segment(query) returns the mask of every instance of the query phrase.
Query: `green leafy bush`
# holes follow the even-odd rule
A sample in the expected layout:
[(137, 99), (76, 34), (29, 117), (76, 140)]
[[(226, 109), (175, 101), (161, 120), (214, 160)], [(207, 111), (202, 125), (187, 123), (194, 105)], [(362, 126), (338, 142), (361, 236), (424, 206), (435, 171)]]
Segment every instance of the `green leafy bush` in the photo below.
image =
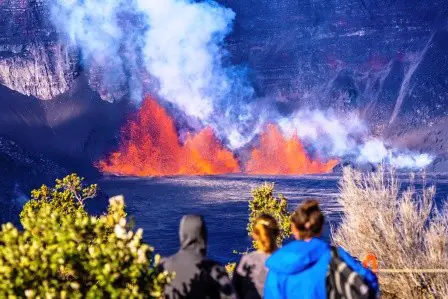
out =
[[(285, 239), (289, 237), (291, 233), (290, 222), (290, 215), (288, 211), (288, 200), (280, 193), (277, 198), (274, 195), (274, 183), (265, 183), (259, 187), (252, 190), (252, 198), (249, 202), (249, 221), (247, 227), (249, 235), (251, 235), (254, 223), (257, 217), (264, 213), (270, 214), (272, 216), (276, 219), (279, 225), (281, 232), (276, 243), (280, 246)], [(256, 242), (252, 242), (255, 249), (256, 247)]]
[(234, 262), (232, 263), (227, 263), (225, 266), (226, 271), (230, 278), (232, 279), (234, 271), (235, 271), (236, 267), (237, 264)]
[[(264, 213), (272, 215), (278, 222), (281, 232), (277, 240), (277, 244), (280, 246), (286, 238), (288, 238), (291, 233), (290, 222), (290, 215), (288, 211), (288, 200), (280, 193), (277, 198), (274, 195), (274, 183), (264, 183), (264, 184), (252, 190), (252, 198), (249, 202), (249, 220), (247, 226), (248, 235), (251, 235), (256, 218)], [(226, 267), (227, 272), (231, 278), (236, 267), (236, 263), (227, 263)], [(255, 249), (257, 245), (254, 240), (251, 244)], [(240, 253), (234, 250), (234, 253), (245, 254), (249, 251), (249, 248), (246, 252)]]
[(89, 217), (84, 208), (84, 201), (96, 195), (97, 185), (84, 186), (83, 179), (74, 174), (56, 182), (54, 189), (44, 186), (32, 192), (32, 199), (25, 206), (20, 216), (24, 231), (20, 231), (10, 223), (3, 225), (0, 234), (0, 297), (55, 298), (161, 298), (165, 284), (172, 278), (168, 273), (159, 273), (156, 269), (158, 257), (153, 255), (153, 249), (142, 242), (142, 230), (133, 231), (126, 221), (123, 198), (120, 196), (111, 198), (107, 214), (100, 217)]
[(84, 185), (84, 179), (72, 173), (61, 180), (57, 179), (55, 187), (53, 189), (43, 184), (39, 189), (31, 191), (31, 200), (26, 203), (20, 215), (21, 222), (24, 228), (31, 228), (27, 225), (33, 224), (33, 220), (29, 216), (30, 213), (38, 213), (44, 207), (48, 206), (55, 210), (56, 210), (65, 215), (75, 216), (77, 212), (87, 216), (84, 206), (85, 200), (96, 197), (97, 191), (97, 185), (95, 184), (87, 186)]

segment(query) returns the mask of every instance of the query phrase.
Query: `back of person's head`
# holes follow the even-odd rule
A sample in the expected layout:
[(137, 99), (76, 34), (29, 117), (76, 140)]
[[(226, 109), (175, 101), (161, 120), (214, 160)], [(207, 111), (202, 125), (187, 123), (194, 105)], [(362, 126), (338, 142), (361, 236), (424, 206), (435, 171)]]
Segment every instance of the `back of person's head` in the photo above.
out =
[(266, 253), (270, 253), (274, 252), (277, 248), (277, 244), (276, 243), (277, 239), (280, 234), (280, 230), (277, 222), (275, 218), (267, 214), (263, 214), (256, 218), (253, 227), (253, 237), (256, 243), (256, 248)]
[(186, 215), (182, 217), (180, 224), (179, 233), (181, 249), (188, 250), (193, 250), (198, 252), (205, 256), (206, 255), (207, 239), (207, 234), (206, 227), (204, 219), (201, 215)]
[(324, 221), (324, 216), (319, 206), (319, 202), (316, 200), (307, 200), (300, 205), (295, 211), (292, 216), (291, 219), (293, 226), (293, 232), (296, 239), (307, 239), (320, 236), (323, 227)]

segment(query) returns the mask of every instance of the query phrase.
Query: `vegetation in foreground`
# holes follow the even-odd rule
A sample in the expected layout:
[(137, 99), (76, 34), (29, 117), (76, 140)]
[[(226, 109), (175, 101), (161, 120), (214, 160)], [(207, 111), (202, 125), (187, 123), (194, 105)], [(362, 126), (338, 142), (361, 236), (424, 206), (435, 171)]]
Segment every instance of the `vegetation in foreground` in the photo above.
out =
[[(284, 240), (288, 238), (291, 234), (290, 219), (290, 214), (288, 210), (288, 200), (281, 193), (275, 198), (274, 191), (274, 183), (264, 183), (264, 184), (252, 190), (252, 198), (249, 202), (249, 218), (247, 226), (247, 231), (250, 236), (252, 234), (254, 223), (259, 216), (265, 213), (274, 217), (279, 225), (280, 231), (277, 241), (278, 246), (281, 246)], [(229, 263), (225, 266), (229, 276), (232, 276), (236, 266), (236, 263)], [(252, 249), (257, 249), (257, 244), (254, 240), (252, 243)], [(245, 254), (248, 252), (244, 252), (240, 254)]]
[[(342, 206), (344, 213), (341, 224), (331, 234), (332, 242), (346, 249), (355, 256), (361, 259), (372, 253), (377, 258), (380, 269), (396, 269), (397, 273), (379, 273), (380, 286), (383, 298), (448, 298), (448, 284), (447, 273), (425, 273), (418, 270), (446, 269), (448, 262), (448, 202), (442, 202), (440, 210), (434, 205), (435, 187), (426, 185), (423, 178), (422, 189), (417, 190), (414, 175), (411, 174), (409, 186), (403, 191), (393, 169), (387, 170), (381, 167), (376, 172), (365, 173), (349, 168), (345, 168), (340, 184), (339, 202)], [(265, 184), (252, 191), (252, 199), (249, 203), (249, 215), (248, 231), (250, 235), (253, 220), (263, 212), (270, 213), (276, 217), (282, 228), (282, 234), (279, 240), (280, 246), (290, 233), (287, 199), (280, 195), (277, 199), (273, 196), (274, 184)], [(233, 269), (235, 264), (227, 264), (230, 273)], [(408, 273), (398, 272), (406, 268)], [(416, 271), (409, 273), (410, 269)]]
[(444, 202), (441, 210), (437, 209), (434, 202), (435, 186), (425, 186), (424, 181), (422, 190), (416, 190), (414, 178), (411, 174), (409, 187), (402, 192), (394, 171), (381, 168), (377, 172), (369, 173), (364, 173), (348, 168), (344, 170), (340, 186), (339, 201), (343, 208), (344, 214), (342, 222), (332, 235), (333, 241), (346, 249), (355, 256), (364, 257), (369, 253), (373, 253), (377, 258), (380, 269), (396, 269), (400, 272), (404, 269), (416, 269), (414, 273), (379, 273), (381, 290), (384, 298), (448, 298), (448, 284), (447, 273), (419, 273), (417, 269), (447, 269), (448, 261), (448, 204)]
[[(85, 186), (82, 179), (75, 175), (70, 175), (62, 180), (58, 180), (53, 188), (44, 186), (32, 192), (32, 198), (25, 206), (21, 214), (22, 231), (9, 224), (4, 224), (0, 233), (0, 297), (57, 298), (94, 298), (98, 297), (157, 298), (161, 296), (164, 287), (170, 280), (171, 274), (156, 272), (157, 260), (151, 247), (142, 242), (142, 230), (135, 231), (127, 224), (123, 197), (111, 198), (108, 213), (100, 217), (89, 217), (84, 208), (84, 201), (96, 195), (97, 185)], [(377, 257), (380, 269), (444, 269), (448, 261), (448, 204), (444, 204), (439, 211), (434, 204), (435, 188), (426, 186), (417, 191), (412, 176), (410, 185), (404, 192), (400, 192), (400, 185), (393, 171), (387, 171), (382, 168), (373, 173), (363, 173), (347, 168), (341, 178), (339, 199), (344, 211), (342, 222), (332, 233), (333, 242), (345, 248), (355, 256), (362, 258), (371, 252)], [(379, 276), (383, 298), (448, 298), (448, 281), (445, 273), (415, 273), (380, 273)], [(269, 213), (278, 219), (282, 232), (277, 243), (282, 243), (290, 234), (288, 202), (282, 195), (274, 197), (274, 184), (265, 184), (252, 191), (252, 199), (249, 203), (249, 222), (247, 228), (250, 235), (254, 219), (262, 213)], [(228, 264), (227, 269), (231, 272), (236, 264)]]
[[(274, 195), (274, 183), (265, 183), (259, 187), (252, 190), (252, 198), (249, 202), (249, 219), (247, 227), (248, 234), (251, 236), (255, 220), (261, 215), (265, 213), (274, 217), (278, 222), (280, 229), (280, 234), (277, 240), (277, 244), (280, 246), (283, 242), (286, 239), (291, 235), (290, 216), (288, 209), (288, 200), (280, 193), (277, 198)], [(252, 246), (256, 249), (257, 244), (254, 240)]]
[(153, 249), (142, 241), (142, 230), (133, 231), (126, 222), (123, 197), (111, 198), (107, 214), (100, 217), (89, 217), (84, 208), (84, 201), (96, 195), (97, 185), (84, 186), (82, 179), (75, 175), (71, 175), (61, 180), (57, 180), (55, 188), (44, 186), (32, 192), (32, 199), (25, 205), (20, 217), (24, 230), (20, 231), (10, 223), (2, 225), (0, 236), (0, 298), (28, 297), (34, 298), (159, 298), (163, 291), (164, 285), (170, 281), (170, 274), (156, 272), (156, 258), (153, 258)]

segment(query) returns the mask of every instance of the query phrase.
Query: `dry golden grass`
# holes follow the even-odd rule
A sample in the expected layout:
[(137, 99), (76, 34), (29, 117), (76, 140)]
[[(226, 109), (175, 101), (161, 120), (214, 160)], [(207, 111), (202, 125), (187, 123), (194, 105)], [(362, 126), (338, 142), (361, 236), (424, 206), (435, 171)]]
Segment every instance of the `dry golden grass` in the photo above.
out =
[[(404, 191), (400, 193), (400, 183), (393, 170), (387, 170), (380, 168), (376, 173), (363, 173), (350, 169), (345, 169), (341, 180), (339, 202), (343, 205), (344, 214), (341, 225), (332, 232), (333, 241), (347, 250), (355, 256), (362, 258), (372, 252), (378, 259), (380, 269), (448, 269), (448, 206), (445, 202), (440, 212), (434, 205), (435, 186), (425, 186), (417, 192), (411, 174), (411, 186)], [(401, 274), (379, 273), (379, 277), (383, 298), (448, 298), (448, 273), (413, 273)]]

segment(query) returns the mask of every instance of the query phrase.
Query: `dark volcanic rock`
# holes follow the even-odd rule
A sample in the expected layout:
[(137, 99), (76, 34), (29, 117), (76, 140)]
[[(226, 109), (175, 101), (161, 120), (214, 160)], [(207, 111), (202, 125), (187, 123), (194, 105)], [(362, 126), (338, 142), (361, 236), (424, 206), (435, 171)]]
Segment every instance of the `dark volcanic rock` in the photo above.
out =
[(324, 109), (332, 108), (344, 115), (343, 111), (357, 109), (380, 134), (392, 121), (407, 127), (425, 125), (438, 116), (447, 114), (446, 93), (448, 89), (448, 59), (447, 40), (448, 2), (440, 0), (432, 1), (402, 0), (392, 1), (348, 0), (328, 1), (324, 0), (308, 1), (279, 0), (275, 1), (239, 1), (221, 0), (220, 2), (234, 9), (237, 14), (235, 30), (228, 40), (234, 62), (247, 63), (252, 70), (260, 94), (273, 96), (277, 101), (278, 108), (286, 114), (303, 105)]
[(58, 43), (54, 28), (51, 26), (49, 14), (43, 1), (27, 0), (7, 0), (0, 2), (0, 83), (25, 95), (33, 96), (43, 100), (49, 100), (69, 89), (74, 76), (76, 75), (77, 61), (76, 53), (72, 53), (65, 47)]
[[(228, 39), (227, 46), (235, 63), (248, 64), (252, 72), (252, 78), (260, 95), (272, 96), (278, 109), (286, 114), (304, 105), (327, 109), (329, 107), (341, 111), (357, 109), (381, 131), (390, 122), (398, 121), (410, 125), (424, 125), (434, 117), (446, 113), (445, 93), (448, 88), (447, 77), (447, 27), (448, 5), (444, 0), (427, 1), (409, 0), (379, 1), (366, 0), (310, 1), (282, 0), (243, 1), (217, 0), (222, 4), (233, 9), (237, 15), (234, 31)], [(48, 9), (49, 1), (19, 0), (0, 1), (0, 82), (12, 89), (42, 99), (51, 99), (69, 90), (78, 74), (79, 53), (58, 44), (57, 29), (52, 26)], [(87, 79), (94, 90), (103, 90), (94, 77)], [(109, 99), (108, 95), (101, 93), (100, 97)], [(88, 74), (95, 74), (96, 70), (89, 70)]]
[[(69, 55), (61, 44), (54, 43), (36, 43), (25, 45), (0, 45), (0, 83), (25, 95), (34, 96), (43, 100), (49, 100), (60, 94), (65, 92), (69, 89), (73, 79), (74, 74), (73, 67), (76, 63), (69, 59)], [(14, 47), (14, 53), (10, 50)]]
[[(394, 144), (396, 133), (423, 129), (433, 135), (433, 126), (440, 126), (448, 112), (447, 92), (448, 86), (448, 2), (441, 0), (430, 1), (406, 0), (387, 1), (355, 0), (329, 1), (325, 0), (307, 1), (284, 0), (270, 1), (243, 1), (217, 0), (225, 5), (234, 9), (237, 13), (235, 29), (227, 43), (235, 63), (248, 63), (259, 93), (274, 98), (278, 109), (286, 115), (303, 106), (334, 110), (341, 118), (345, 117), (345, 111), (356, 110), (368, 122), (375, 134), (393, 138), (389, 141)], [(411, 132), (413, 148), (419, 150), (427, 149), (440, 151), (440, 137), (437, 146), (432, 145), (426, 136), (419, 139)]]
[[(418, 150), (430, 151), (439, 154), (446, 152), (446, 142), (444, 126), (447, 115), (448, 67), (448, 3), (444, 0), (425, 1), (411, 0), (376, 1), (372, 0), (306, 0), (302, 1), (292, 0), (216, 0), (235, 11), (237, 15), (233, 33), (226, 41), (233, 63), (248, 65), (258, 94), (271, 100), (279, 111), (286, 116), (303, 106), (325, 109), (331, 108), (343, 118), (347, 110), (356, 110), (369, 122), (375, 134), (387, 137), (391, 143)], [(80, 53), (59, 43), (58, 30), (52, 26), (48, 9), (49, 0), (2, 0), (0, 4), (0, 83), (9, 88), (0, 87), (0, 133), (28, 146), (75, 160), (87, 154), (92, 161), (116, 141), (117, 129), (122, 120), (119, 112), (128, 109), (124, 106), (102, 104), (101, 99), (112, 99), (96, 80), (101, 69), (89, 69), (84, 72), (80, 70)], [(11, 90), (30, 96), (24, 98)], [(37, 103), (37, 99), (48, 100), (43, 104)]]
[[(217, 0), (222, 4), (233, 9), (237, 15), (234, 31), (226, 42), (234, 62), (248, 64), (259, 94), (274, 97), (280, 110), (287, 114), (295, 108), (305, 105), (326, 108), (362, 110), (367, 118), (381, 124), (395, 120), (397, 116), (407, 119), (422, 119), (446, 110), (441, 96), (447, 89), (447, 83), (439, 79), (446, 77), (446, 45), (448, 5), (444, 0), (427, 1), (409, 0), (379, 1), (366, 0), (310, 1), (282, 0), (243, 1)], [(78, 73), (79, 53), (58, 44), (57, 30), (51, 23), (48, 7), (50, 2), (42, 0), (0, 1), (0, 82), (12, 89), (42, 99), (50, 99), (67, 91)], [(94, 78), (89, 78), (92, 89), (101, 90)], [(424, 97), (427, 105), (415, 100)], [(437, 106), (437, 113), (427, 112)], [(92, 75), (98, 70), (88, 70)]]
[(92, 164), (96, 161), (106, 152), (117, 144), (119, 135), (119, 130), (127, 114), (129, 108), (125, 102), (117, 103), (110, 103), (103, 101), (97, 93), (90, 89), (83, 76), (79, 76), (74, 82), (70, 90), (48, 101), (41, 101), (37, 98), (25, 96), (0, 85), (0, 136), (4, 136), (18, 143), (27, 150), (45, 154), (75, 172), (80, 172), (83, 176), (96, 173), (96, 171)]
[(8, 173), (14, 176), (26, 172), (27, 175), (43, 180), (45, 182), (49, 178), (53, 179), (61, 176), (67, 173), (67, 171), (56, 163), (47, 158), (43, 155), (29, 152), (24, 149), (14, 142), (5, 138), (0, 137), (0, 151), (1, 159), (0, 168), (3, 174)]
[[(2, 180), (0, 186), (0, 223), (8, 222), (19, 223), (19, 215), (23, 205), (29, 200), (31, 190), (38, 188), (43, 184), (54, 187), (55, 179), (64, 177), (74, 171), (68, 170), (46, 156), (27, 151), (16, 143), (6, 138), (0, 137), (0, 177)], [(99, 190), (98, 195), (95, 199), (89, 200), (86, 204), (86, 208), (89, 213), (96, 215), (103, 213), (107, 210), (108, 196)], [(87, 179), (86, 184), (92, 183), (95, 181)]]
[(81, 75), (75, 81), (70, 91), (60, 95), (53, 100), (44, 102), (46, 120), (48, 121), (54, 135), (54, 146), (50, 149), (50, 153), (57, 156), (61, 160), (72, 160), (76, 161), (81, 160), (87, 161), (91, 164), (96, 161), (118, 143), (120, 128), (125, 120), (132, 106), (125, 102), (110, 103), (102, 100), (98, 93), (94, 91), (87, 85), (85, 77)]
[(39, 99), (33, 97), (29, 97), (8, 88), (4, 86), (0, 85), (0, 136), (5, 136), (24, 145), (31, 150), (38, 151), (51, 146), (51, 141), (53, 134), (45, 115), (45, 110), (42, 103)]
[(346, 160), (345, 160), (343, 161), (342, 161), (333, 168), (332, 171), (334, 173), (342, 173), (343, 169), (343, 168), (348, 167), (361, 171), (366, 172), (373, 172), (377, 170), (377, 166), (371, 163), (358, 163)]
[[(2, 0), (0, 4), (0, 83), (25, 95), (33, 96), (42, 100), (50, 100), (70, 90), (73, 86), (75, 78), (82, 72), (81, 59), (82, 53), (76, 48), (62, 42), (57, 29), (51, 22), (50, 7), (51, 2), (46, 0)], [(92, 66), (85, 71), (90, 74), (87, 84), (93, 89), (100, 92), (101, 99), (109, 101), (120, 100), (128, 92), (123, 90), (117, 90), (112, 94), (102, 86), (101, 77), (98, 73), (104, 71)]]
[(385, 135), (391, 141), (394, 146), (417, 151), (428, 152), (441, 157), (448, 157), (448, 117), (437, 117), (424, 125), (416, 126), (402, 126), (395, 124), (388, 128)]
[(0, 186), (0, 223), (11, 221), (18, 224), (18, 216), (22, 206), (27, 200), (32, 189), (37, 188), (43, 184), (52, 184), (56, 178), (64, 177), (69, 172), (56, 163), (40, 154), (31, 153), (27, 151), (14, 142), (0, 136), (0, 176), (2, 179)]

